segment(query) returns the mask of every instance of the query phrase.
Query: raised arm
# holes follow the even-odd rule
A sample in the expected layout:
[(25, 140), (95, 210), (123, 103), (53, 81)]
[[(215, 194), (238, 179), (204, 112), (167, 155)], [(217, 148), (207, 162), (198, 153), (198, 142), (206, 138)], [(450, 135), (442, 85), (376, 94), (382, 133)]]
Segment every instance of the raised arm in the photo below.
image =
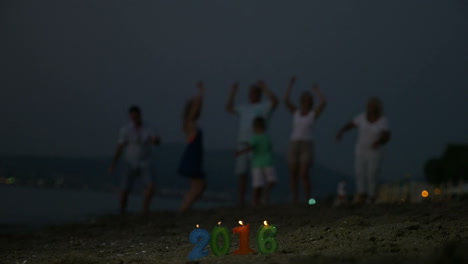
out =
[(264, 81), (259, 81), (258, 84), (259, 86), (269, 99), (271, 103), (271, 111), (274, 111), (278, 105), (279, 102), (278, 99), (274, 93), (270, 90), (269, 90)]
[(344, 133), (352, 129), (356, 128), (356, 125), (352, 122), (350, 122), (348, 123), (339, 130), (336, 137), (337, 141), (340, 141)]
[(327, 102), (325, 97), (321, 91), (321, 90), (318, 84), (314, 84), (313, 86), (313, 90), (318, 97), (319, 98), (319, 102), (316, 108), (315, 109), (315, 117), (316, 119), (319, 118), (326, 106)]
[(235, 114), (235, 97), (236, 97), (239, 85), (238, 82), (235, 82), (232, 86), (231, 91), (229, 95), (227, 104), (226, 105), (226, 111), (230, 113)]
[(291, 102), (290, 97), (293, 87), (296, 81), (296, 77), (294, 76), (292, 77), (291, 78), (289, 84), (284, 97), (284, 102), (287, 108), (291, 113), (295, 113), (297, 111), (297, 107)]
[(199, 118), (203, 104), (203, 100), (205, 89), (204, 85), (202, 81), (197, 82), (197, 88), (199, 89), (199, 93), (193, 100), (193, 102), (190, 108), (189, 113), (187, 117), (186, 122), (191, 122), (195, 121)]

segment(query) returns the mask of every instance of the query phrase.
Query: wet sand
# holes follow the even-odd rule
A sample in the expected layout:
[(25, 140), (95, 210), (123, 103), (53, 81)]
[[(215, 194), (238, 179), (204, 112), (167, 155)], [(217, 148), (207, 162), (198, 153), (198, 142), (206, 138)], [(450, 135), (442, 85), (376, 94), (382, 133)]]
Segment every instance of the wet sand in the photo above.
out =
[[(278, 228), (278, 251), (270, 255), (254, 254), (245, 256), (229, 255), (218, 257), (211, 254), (198, 262), (227, 264), (232, 263), (367, 263), (468, 263), (468, 202), (452, 202), (391, 205), (351, 205), (337, 208), (322, 204), (312, 206), (302, 205), (279, 205), (256, 209), (226, 208), (191, 212), (181, 216), (171, 212), (152, 213), (148, 216), (135, 215), (119, 216), (108, 216), (80, 223), (56, 226), (34, 231), (0, 234), (0, 263), (113, 263), (117, 264), (138, 263), (188, 263), (187, 256), (193, 247), (187, 239), (197, 223), (210, 231), (220, 221), (230, 229), (238, 226), (237, 220), (241, 220), (251, 225), (250, 246), (257, 251), (255, 239), (257, 229), (265, 219)], [(238, 248), (238, 236), (232, 236), (231, 252)]]

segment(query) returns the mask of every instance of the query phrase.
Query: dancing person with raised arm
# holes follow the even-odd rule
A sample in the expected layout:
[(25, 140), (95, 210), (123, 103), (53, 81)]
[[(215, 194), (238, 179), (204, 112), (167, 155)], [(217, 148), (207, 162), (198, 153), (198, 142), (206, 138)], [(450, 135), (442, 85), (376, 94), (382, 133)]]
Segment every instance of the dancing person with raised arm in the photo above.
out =
[(293, 76), (290, 80), (289, 85), (285, 93), (284, 102), (288, 110), (293, 116), (293, 120), (292, 131), (287, 156), (290, 178), (290, 184), (293, 202), (298, 202), (299, 198), (298, 185), (299, 178), (302, 182), (305, 198), (310, 200), (311, 196), (310, 170), (314, 161), (314, 139), (313, 132), (316, 121), (321, 115), (326, 105), (326, 100), (317, 84), (313, 84), (313, 90), (318, 98), (318, 104), (314, 108), (314, 97), (312, 93), (308, 91), (303, 92), (300, 98), (299, 108), (291, 100), (291, 93), (297, 77)]
[[(239, 126), (237, 142), (237, 149), (240, 150), (247, 147), (253, 133), (252, 128), (252, 122), (256, 117), (260, 117), (264, 118), (267, 124), (273, 112), (276, 108), (278, 104), (278, 99), (274, 94), (266, 85), (264, 81), (259, 81), (250, 87), (249, 94), (249, 103), (242, 105), (235, 105), (235, 98), (238, 92), (239, 84), (237, 83), (233, 83), (226, 107), (228, 112), (239, 116)], [(236, 158), (235, 173), (239, 178), (239, 185), (238, 189), (239, 195), (239, 206), (245, 206), (245, 196), (247, 184), (247, 180), (251, 167), (251, 157), (250, 153), (245, 155), (241, 155)], [(262, 94), (265, 94), (268, 98), (268, 102), (262, 102)]]
[(129, 109), (129, 115), (131, 122), (120, 130), (117, 148), (114, 155), (109, 171), (113, 174), (120, 158), (124, 153), (125, 165), (125, 172), (123, 176), (120, 197), (120, 208), (121, 214), (125, 213), (127, 205), (128, 196), (133, 186), (135, 180), (139, 177), (144, 181), (146, 188), (144, 195), (143, 212), (148, 214), (152, 197), (154, 193), (154, 181), (151, 168), (151, 149), (152, 145), (160, 145), (160, 138), (147, 123), (143, 121), (141, 111), (138, 106), (131, 106)]
[(188, 143), (181, 159), (178, 171), (181, 175), (190, 179), (190, 189), (184, 196), (183, 201), (179, 209), (179, 212), (184, 212), (191, 208), (195, 201), (199, 199), (203, 193), (206, 187), (205, 175), (203, 167), (204, 153), (203, 133), (202, 132), (198, 125), (198, 121), (201, 115), (205, 88), (203, 82), (198, 82), (197, 87), (199, 90), (199, 94), (187, 101), (183, 114), (183, 129)]
[(366, 202), (371, 203), (375, 202), (376, 195), (377, 179), (383, 156), (383, 152), (384, 146), (389, 142), (391, 135), (387, 119), (383, 114), (383, 106), (381, 100), (376, 97), (373, 97), (368, 100), (366, 112), (358, 115), (355, 119), (344, 126), (337, 133), (337, 140), (340, 141), (344, 133), (355, 128), (358, 128), (358, 137), (355, 152), (355, 169), (356, 191), (355, 201), (361, 203)]

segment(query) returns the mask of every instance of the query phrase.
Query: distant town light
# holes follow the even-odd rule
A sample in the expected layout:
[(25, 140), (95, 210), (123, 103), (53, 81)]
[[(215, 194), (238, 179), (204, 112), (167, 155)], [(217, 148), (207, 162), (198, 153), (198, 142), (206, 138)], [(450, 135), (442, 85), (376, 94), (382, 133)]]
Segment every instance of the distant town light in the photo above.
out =
[(423, 190), (421, 193), (421, 195), (423, 198), (427, 198), (429, 196), (429, 192), (427, 190)]
[(13, 177), (9, 177), (8, 179), (7, 177), (6, 184), (14, 184), (15, 182), (15, 178)]

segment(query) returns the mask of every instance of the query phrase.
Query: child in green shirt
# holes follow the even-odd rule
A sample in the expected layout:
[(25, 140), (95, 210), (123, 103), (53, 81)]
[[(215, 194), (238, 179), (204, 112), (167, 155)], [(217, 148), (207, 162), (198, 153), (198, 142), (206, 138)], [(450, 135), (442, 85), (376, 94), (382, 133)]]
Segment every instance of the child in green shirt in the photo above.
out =
[(263, 193), (265, 201), (268, 202), (269, 198), (269, 192), (276, 182), (276, 173), (273, 164), (274, 164), (273, 159), (274, 160), (272, 148), (272, 142), (270, 136), (266, 134), (266, 124), (265, 119), (258, 117), (253, 120), (253, 126), (254, 134), (251, 138), (247, 148), (236, 151), (237, 156), (252, 152), (252, 172), (253, 199), (252, 203), (254, 207), (259, 205)]

